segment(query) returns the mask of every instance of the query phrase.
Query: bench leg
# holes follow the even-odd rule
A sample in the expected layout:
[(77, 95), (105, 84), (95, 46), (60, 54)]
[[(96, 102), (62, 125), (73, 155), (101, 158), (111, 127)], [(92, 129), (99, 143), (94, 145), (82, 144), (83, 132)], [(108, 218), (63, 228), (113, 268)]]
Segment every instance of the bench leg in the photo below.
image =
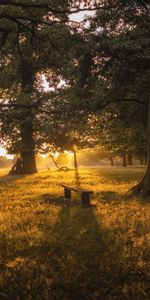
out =
[(64, 197), (67, 199), (71, 199), (71, 190), (69, 190), (65, 188), (64, 189)]
[(84, 205), (90, 205), (90, 194), (87, 192), (83, 192), (81, 195), (81, 204)]

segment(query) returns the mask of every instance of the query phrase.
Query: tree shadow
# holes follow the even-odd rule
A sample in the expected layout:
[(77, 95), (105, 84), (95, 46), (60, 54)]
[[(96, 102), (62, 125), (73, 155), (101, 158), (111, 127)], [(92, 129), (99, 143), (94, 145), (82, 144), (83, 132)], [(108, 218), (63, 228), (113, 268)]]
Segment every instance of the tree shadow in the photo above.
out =
[(13, 175), (5, 174), (7, 175), (0, 176), (0, 184), (4, 184), (9, 182), (7, 181), (15, 181), (19, 179), (23, 178), (27, 175)]
[(77, 205), (77, 200), (75, 199), (65, 199), (64, 196), (61, 196), (57, 197), (51, 194), (44, 194), (40, 196), (39, 197), (39, 198), (41, 205), (44, 201), (44, 203), (56, 206), (63, 207), (70, 207), (76, 205)]
[[(132, 248), (129, 256), (124, 255), (129, 247), (133, 248), (129, 239), (123, 248), (124, 237), (111, 227), (107, 228), (103, 224), (96, 216), (96, 212), (95, 208), (87, 207), (63, 205), (58, 198), (58, 203), (60, 211), (56, 222), (52, 224), (49, 218), (45, 218), (45, 222), (42, 221), (37, 224), (40, 234), (39, 240), (38, 235), (33, 244), (29, 245), (26, 240), (17, 241), (19, 246), (13, 254), (13, 263), (8, 264), (4, 271), (6, 272), (5, 281), (2, 281), (2, 293), (6, 293), (8, 299), (39, 299), (74, 300), (125, 299), (136, 299), (138, 293), (134, 284), (142, 280), (142, 275), (136, 272), (135, 262), (132, 256)], [(10, 253), (16, 241), (3, 235), (3, 241), (5, 238), (5, 246)], [(141, 300), (147, 298), (137, 298)]]
[(134, 197), (130, 193), (124, 192), (126, 193), (122, 193), (111, 191), (101, 191), (96, 193), (95, 192), (95, 197), (99, 199), (99, 201), (104, 202), (109, 204), (109, 203), (113, 202), (117, 203), (115, 202), (126, 201), (131, 201)]

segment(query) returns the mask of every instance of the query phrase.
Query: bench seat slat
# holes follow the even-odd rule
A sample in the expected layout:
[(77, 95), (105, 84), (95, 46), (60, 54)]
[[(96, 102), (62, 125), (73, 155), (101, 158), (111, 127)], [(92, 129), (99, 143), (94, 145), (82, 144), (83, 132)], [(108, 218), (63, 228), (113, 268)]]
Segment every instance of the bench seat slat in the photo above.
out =
[(93, 194), (93, 191), (88, 190), (78, 187), (73, 187), (63, 184), (61, 186), (69, 190), (75, 191), (83, 193), (86, 193)]

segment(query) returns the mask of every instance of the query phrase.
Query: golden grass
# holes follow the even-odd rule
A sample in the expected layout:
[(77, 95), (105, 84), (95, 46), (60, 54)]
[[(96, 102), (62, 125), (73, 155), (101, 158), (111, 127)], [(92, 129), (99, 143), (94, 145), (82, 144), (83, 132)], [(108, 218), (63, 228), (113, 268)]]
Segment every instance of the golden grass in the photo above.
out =
[(149, 281), (150, 269), (150, 209), (149, 200), (145, 201), (140, 198), (131, 198), (126, 192), (143, 176), (144, 168), (108, 168), (79, 170), (82, 186), (95, 191), (92, 200), (93, 206), (88, 208), (80, 206), (79, 195), (73, 193), (73, 200), (70, 204), (63, 201), (63, 190), (60, 184), (65, 183), (73, 185), (75, 181), (74, 172), (45, 171), (33, 176), (11, 177), (6, 175), (6, 171), (0, 171), (0, 205), (1, 209), (0, 218), (0, 266), (1, 270), (0, 285), (0, 299), (22, 300), (30, 299), (79, 300), (140, 299), (150, 299)]

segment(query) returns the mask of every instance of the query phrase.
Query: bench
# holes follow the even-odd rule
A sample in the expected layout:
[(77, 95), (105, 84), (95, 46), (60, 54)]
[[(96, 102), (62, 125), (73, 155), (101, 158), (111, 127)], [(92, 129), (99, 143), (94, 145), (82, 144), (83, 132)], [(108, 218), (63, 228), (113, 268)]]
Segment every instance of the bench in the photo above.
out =
[(91, 191), (78, 187), (72, 187), (64, 184), (60, 185), (64, 188), (64, 197), (67, 199), (71, 199), (71, 191), (78, 192), (81, 194), (81, 203), (84, 205), (89, 205), (90, 203), (90, 195), (93, 194), (93, 191)]

